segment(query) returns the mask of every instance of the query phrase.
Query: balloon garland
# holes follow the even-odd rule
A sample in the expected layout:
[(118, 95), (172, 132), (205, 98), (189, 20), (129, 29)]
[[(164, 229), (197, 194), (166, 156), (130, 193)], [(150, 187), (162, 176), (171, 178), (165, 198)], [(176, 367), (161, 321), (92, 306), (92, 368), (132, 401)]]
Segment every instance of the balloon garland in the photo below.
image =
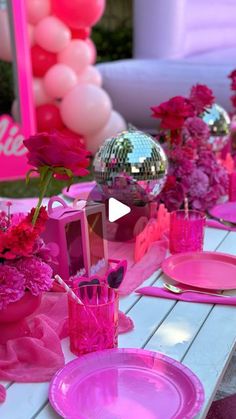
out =
[[(97, 68), (93, 66), (96, 60), (96, 48), (93, 42), (89, 37), (91, 32), (91, 27), (96, 24), (103, 14), (105, 7), (105, 0), (25, 0), (32, 62), (34, 103), (36, 111), (37, 131), (47, 131), (54, 128), (77, 138), (81, 145), (85, 146), (94, 154), (105, 139), (125, 129), (126, 125), (122, 116), (112, 109), (112, 104), (109, 96), (102, 87), (102, 78)], [(2, 23), (1, 32), (0, 59), (11, 62), (11, 55), (6, 11), (1, 10), (0, 19)], [(16, 108), (16, 102), (12, 107)]]

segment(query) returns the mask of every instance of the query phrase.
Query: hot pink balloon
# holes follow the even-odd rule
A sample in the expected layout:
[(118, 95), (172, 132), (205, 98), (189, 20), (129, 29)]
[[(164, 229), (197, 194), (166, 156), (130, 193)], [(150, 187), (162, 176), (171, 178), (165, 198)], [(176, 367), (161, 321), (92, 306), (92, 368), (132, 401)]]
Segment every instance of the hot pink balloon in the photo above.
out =
[(34, 102), (35, 106), (38, 106), (43, 105), (52, 101), (50, 97), (47, 94), (44, 87), (43, 79), (41, 78), (34, 78), (33, 81), (33, 92)]
[(78, 83), (89, 83), (94, 84), (98, 86), (101, 86), (102, 84), (102, 78), (101, 74), (98, 70), (98, 69), (93, 66), (89, 65), (83, 72), (78, 75)]
[(68, 66), (64, 64), (56, 64), (49, 69), (44, 77), (44, 86), (47, 94), (52, 98), (60, 98), (64, 97), (67, 92), (74, 86), (76, 85), (77, 81), (77, 77), (75, 72)]
[(57, 53), (66, 48), (70, 41), (71, 35), (70, 31), (66, 25), (54, 16), (49, 16), (44, 18), (36, 25), (35, 30), (35, 42), (47, 51)]
[(12, 53), (11, 42), (9, 26), (8, 17), (6, 11), (0, 9), (0, 59), (10, 62), (12, 61)]
[(76, 73), (80, 73), (81, 72), (89, 65), (90, 59), (90, 53), (89, 48), (85, 41), (81, 40), (71, 40), (67, 47), (61, 51), (58, 55), (58, 61), (71, 67)]
[(27, 18), (29, 22), (30, 23), (34, 25), (36, 24), (42, 19), (50, 14), (50, 10), (51, 8), (50, 4), (50, 0), (27, 0), (25, 1), (26, 7)]
[(86, 144), (89, 151), (94, 155), (106, 139), (116, 135), (122, 131), (126, 129), (126, 123), (123, 117), (117, 112), (113, 110), (111, 111), (110, 117), (108, 121), (102, 130), (91, 136), (86, 139)]
[(52, 0), (52, 9), (53, 13), (66, 23), (69, 26), (73, 28), (88, 27), (92, 26), (99, 20), (103, 13), (105, 8), (105, 0)]
[(66, 127), (79, 134), (87, 136), (103, 128), (109, 119), (111, 111), (111, 101), (107, 93), (102, 89), (97, 86), (90, 84), (78, 84), (66, 94), (61, 103), (60, 110), (62, 119)]
[(97, 56), (97, 52), (94, 42), (89, 38), (85, 40), (86, 43), (89, 48), (90, 58), (89, 63), (91, 64), (95, 64)]

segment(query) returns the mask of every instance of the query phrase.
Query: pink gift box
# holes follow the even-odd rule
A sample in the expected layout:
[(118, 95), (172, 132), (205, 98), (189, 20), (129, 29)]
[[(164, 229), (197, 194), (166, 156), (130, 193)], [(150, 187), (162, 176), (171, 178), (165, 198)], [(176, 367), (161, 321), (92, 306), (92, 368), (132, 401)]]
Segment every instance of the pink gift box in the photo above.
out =
[[(92, 202), (89, 204), (85, 202), (82, 209), (75, 206), (68, 206), (60, 197), (52, 197), (48, 204), (48, 213), (49, 217), (43, 237), (46, 243), (53, 242), (57, 244), (59, 252), (57, 257), (58, 263), (55, 273), (59, 274), (67, 283), (70, 277), (75, 276), (88, 276), (96, 274), (103, 274), (107, 268), (107, 261), (108, 257), (107, 248), (107, 243), (105, 239), (105, 208), (104, 204)], [(58, 202), (62, 205), (53, 208), (53, 202)], [(80, 206), (83, 201), (78, 201)]]

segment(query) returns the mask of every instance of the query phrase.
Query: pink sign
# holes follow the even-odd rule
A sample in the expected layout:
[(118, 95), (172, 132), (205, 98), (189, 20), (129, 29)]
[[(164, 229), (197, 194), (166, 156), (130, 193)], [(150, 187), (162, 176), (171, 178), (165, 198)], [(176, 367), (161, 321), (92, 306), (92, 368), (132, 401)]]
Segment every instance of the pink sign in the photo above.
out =
[(32, 81), (32, 76), (27, 27), (25, 4), (25, 0), (9, 0), (7, 4), (11, 25), (11, 30), (14, 41), (12, 45), (16, 78), (16, 82), (20, 119), (20, 125), (13, 121), (10, 115), (0, 115), (0, 180), (14, 179), (24, 177), (29, 168), (26, 157), (26, 150), (22, 143), (24, 139), (35, 132), (35, 114), (33, 102)]

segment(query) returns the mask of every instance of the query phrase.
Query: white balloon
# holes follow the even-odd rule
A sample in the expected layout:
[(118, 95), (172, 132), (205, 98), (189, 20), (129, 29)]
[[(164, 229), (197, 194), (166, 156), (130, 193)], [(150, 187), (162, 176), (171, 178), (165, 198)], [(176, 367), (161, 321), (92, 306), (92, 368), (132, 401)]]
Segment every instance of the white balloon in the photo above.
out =
[(87, 138), (86, 140), (86, 144), (89, 151), (93, 154), (95, 154), (106, 139), (116, 135), (122, 131), (126, 129), (126, 123), (123, 117), (117, 112), (113, 110), (112, 111), (110, 117), (107, 123), (102, 130), (101, 130), (94, 135)]
[(78, 78), (77, 82), (80, 83), (90, 83), (98, 86), (101, 87), (102, 83), (102, 77), (100, 72), (93, 66), (89, 65), (83, 72), (78, 74)]
[(34, 102), (35, 106), (39, 106), (44, 104), (52, 102), (52, 100), (47, 94), (44, 87), (43, 79), (41, 78), (34, 78), (33, 81), (33, 94)]

